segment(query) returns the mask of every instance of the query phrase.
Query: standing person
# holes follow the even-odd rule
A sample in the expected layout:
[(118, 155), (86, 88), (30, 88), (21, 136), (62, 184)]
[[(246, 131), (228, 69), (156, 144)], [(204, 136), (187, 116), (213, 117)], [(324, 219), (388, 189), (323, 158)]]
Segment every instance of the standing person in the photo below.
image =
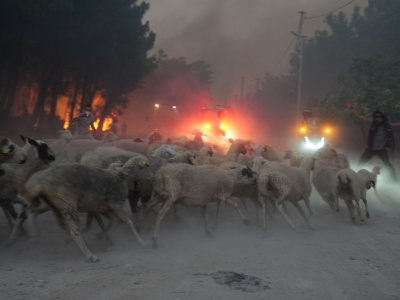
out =
[(90, 104), (85, 104), (84, 107), (84, 112), (80, 113), (77, 117), (73, 119), (73, 122), (76, 122), (76, 127), (73, 139), (89, 139), (93, 140), (94, 138), (91, 132), (90, 133), (90, 129), (91, 127), (94, 133), (96, 129), (94, 125), (95, 117), (92, 113), (92, 108)]
[(214, 132), (218, 134), (217, 135), (225, 136), (226, 134), (226, 133), (221, 127), (221, 122), (223, 118), (223, 111), (218, 111), (216, 119), (214, 119), (213, 126)]
[(121, 128), (121, 130), (123, 138), (126, 138), (127, 136), (127, 125), (125, 121), (123, 121)]
[(359, 160), (358, 165), (359, 167), (366, 163), (370, 160), (375, 156), (381, 159), (384, 164), (388, 169), (391, 177), (393, 181), (398, 181), (397, 175), (395, 170), (389, 159), (389, 156), (386, 148), (394, 148), (394, 137), (392, 127), (400, 126), (400, 122), (394, 123), (389, 123), (386, 115), (383, 110), (377, 109), (372, 113), (372, 119), (364, 116), (357, 110), (353, 106), (352, 102), (347, 102), (347, 106), (358, 119), (365, 122), (369, 122), (370, 126), (367, 143), (367, 147), (364, 151)]
[(119, 128), (118, 123), (118, 119), (114, 118), (113, 119), (113, 120), (111, 124), (110, 125), (110, 129), (108, 129), (117, 135), (118, 135)]

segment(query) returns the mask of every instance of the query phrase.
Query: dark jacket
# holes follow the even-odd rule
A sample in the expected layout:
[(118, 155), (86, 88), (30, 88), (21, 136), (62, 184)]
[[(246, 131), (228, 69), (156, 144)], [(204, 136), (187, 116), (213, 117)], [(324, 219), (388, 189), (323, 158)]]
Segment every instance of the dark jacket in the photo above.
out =
[(393, 131), (390, 124), (384, 111), (378, 109), (374, 111), (373, 115), (377, 114), (381, 114), (383, 118), (383, 122), (382, 124), (378, 124), (373, 121), (370, 126), (368, 138), (368, 142), (367, 144), (368, 148), (372, 149), (373, 145), (374, 138), (380, 126), (384, 126), (385, 130), (387, 134), (387, 141), (385, 146), (388, 147), (394, 148), (395, 144), (395, 141)]

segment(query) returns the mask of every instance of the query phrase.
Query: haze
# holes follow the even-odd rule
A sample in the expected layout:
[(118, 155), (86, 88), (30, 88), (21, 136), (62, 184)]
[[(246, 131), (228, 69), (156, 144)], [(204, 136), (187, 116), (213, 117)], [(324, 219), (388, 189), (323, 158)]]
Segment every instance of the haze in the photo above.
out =
[[(192, 0), (149, 0), (150, 8), (146, 15), (147, 19), (150, 23), (150, 27), (156, 34), (156, 43), (153, 51), (163, 49), (171, 57), (186, 56), (189, 61), (203, 60), (210, 64), (213, 71), (213, 79), (212, 92), (214, 99), (217, 103), (240, 96), (241, 77), (244, 77), (244, 94), (254, 90), (257, 78), (262, 79), (266, 72), (279, 75), (288, 71), (289, 66), (288, 61), (290, 54), (294, 47), (292, 31), (297, 31), (299, 20), (299, 11), (305, 11), (309, 17), (320, 15), (336, 9), (349, 2), (345, 0), (336, 1), (322, 0), (318, 1), (308, 0), (295, 1), (263, 0), (242, 1), (238, 0), (204, 0), (200, 1)], [(326, 29), (323, 22), (324, 17), (306, 20), (303, 27), (303, 34), (308, 37), (312, 36), (317, 29)], [(367, 0), (356, 0), (342, 9), (349, 17), (355, 4), (363, 7), (367, 5)], [(289, 50), (284, 57), (284, 52), (289, 46)], [(278, 63), (283, 56), (282, 62)]]

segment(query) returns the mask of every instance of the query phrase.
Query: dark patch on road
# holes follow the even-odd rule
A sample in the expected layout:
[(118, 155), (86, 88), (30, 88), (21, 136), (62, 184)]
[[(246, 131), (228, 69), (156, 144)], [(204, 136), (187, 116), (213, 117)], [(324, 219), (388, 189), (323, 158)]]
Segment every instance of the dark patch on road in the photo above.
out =
[(236, 290), (240, 290), (246, 292), (257, 292), (269, 289), (271, 289), (270, 285), (271, 283), (260, 278), (253, 276), (248, 275), (241, 273), (226, 271), (219, 271), (211, 273), (195, 273), (192, 275), (209, 276), (214, 279), (215, 282), (219, 284), (226, 285), (232, 289)]

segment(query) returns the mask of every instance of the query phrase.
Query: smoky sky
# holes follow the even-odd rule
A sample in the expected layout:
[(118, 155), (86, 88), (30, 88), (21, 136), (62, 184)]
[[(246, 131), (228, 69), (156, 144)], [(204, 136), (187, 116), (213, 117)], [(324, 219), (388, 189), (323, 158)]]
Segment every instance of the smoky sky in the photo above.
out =
[[(277, 75), (285, 74), (289, 69), (288, 59), (296, 43), (291, 43), (294, 37), (291, 31), (296, 32), (299, 24), (299, 11), (305, 11), (309, 17), (323, 14), (333, 10), (349, 2), (349, 0), (146, 0), (151, 5), (144, 19), (150, 22), (150, 28), (156, 35), (156, 42), (153, 51), (162, 49), (171, 57), (186, 56), (189, 62), (197, 60), (203, 60), (210, 64), (213, 72), (213, 79), (212, 92), (215, 100), (238, 97), (241, 89), (241, 78), (244, 77), (244, 94), (254, 90), (257, 78), (262, 79), (267, 71)], [(326, 29), (323, 17), (305, 20), (303, 27), (303, 35), (311, 37), (317, 29)], [(356, 0), (343, 9), (350, 18), (354, 5), (367, 6), (367, 0)], [(286, 49), (290, 50), (284, 55)]]

